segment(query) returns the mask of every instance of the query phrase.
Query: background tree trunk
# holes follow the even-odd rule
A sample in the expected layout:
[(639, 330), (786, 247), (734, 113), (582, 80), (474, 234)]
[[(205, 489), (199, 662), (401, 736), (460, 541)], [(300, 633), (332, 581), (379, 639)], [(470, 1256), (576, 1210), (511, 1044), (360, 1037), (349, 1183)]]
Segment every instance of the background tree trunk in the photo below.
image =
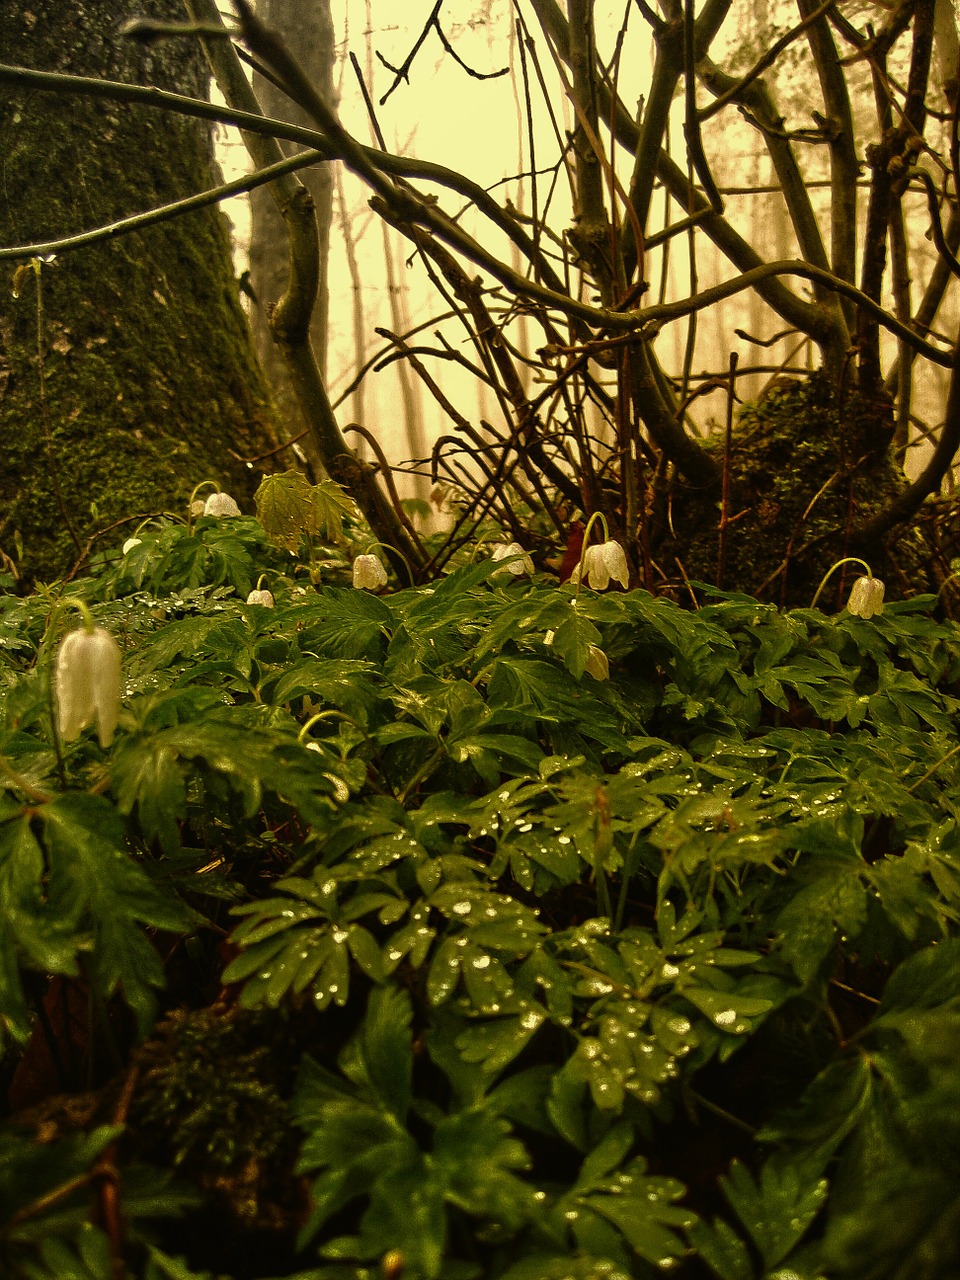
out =
[[(22, 272), (19, 297), (12, 297), (8, 272), (0, 283), (0, 550), (19, 560), (15, 547), (23, 543), (22, 574), (49, 578), (68, 570), (94, 535), (125, 516), (181, 505), (196, 483), (215, 478), (247, 506), (261, 475), (255, 459), (276, 444), (272, 411), (239, 302), (226, 218), (214, 207), (124, 237), (72, 251), (41, 271), (41, 316), (35, 274)], [(5, 176), (0, 190), (0, 244), (28, 244), (70, 235), (202, 190), (218, 181), (208, 125), (170, 113), (84, 98), (1, 90), (0, 145)], [(87, 0), (67, 7), (56, 0), (35, 0), (30, 6), (0, 5), (0, 58), (31, 67), (133, 81), (205, 97), (207, 71), (194, 41), (164, 40), (147, 44), (118, 36), (118, 25), (130, 15), (183, 20), (179, 0)]]
[[(286, 229), (269, 186), (251, 192), (250, 280), (254, 297), (250, 319), (260, 360), (271, 384), (284, 438), (294, 437), (305, 431), (306, 425), (269, 327), (269, 307), (283, 295), (288, 271), (288, 253)], [(256, 0), (257, 16), (278, 33), (326, 101), (333, 103), (334, 32), (329, 0), (316, 0), (306, 5), (300, 0)], [(326, 369), (328, 306), (327, 264), (332, 213), (333, 175), (329, 163), (301, 171), (298, 177), (314, 198), (321, 254), (320, 284), (311, 325), (311, 338), (321, 371)], [(316, 123), (269, 81), (256, 74), (253, 86), (265, 114), (313, 128)], [(299, 443), (315, 467), (318, 461), (307, 436)], [(288, 155), (303, 149), (281, 141), (281, 145)]]

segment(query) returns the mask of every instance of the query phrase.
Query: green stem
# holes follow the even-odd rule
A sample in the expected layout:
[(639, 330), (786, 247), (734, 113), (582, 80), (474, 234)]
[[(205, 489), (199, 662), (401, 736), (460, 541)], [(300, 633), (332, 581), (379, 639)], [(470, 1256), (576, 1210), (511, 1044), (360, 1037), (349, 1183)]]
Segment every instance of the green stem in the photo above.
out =
[(599, 521), (602, 525), (604, 542), (609, 541), (609, 529), (605, 515), (599, 511), (594, 511), (588, 519), (584, 533), (577, 575), (575, 597), (579, 596), (582, 585), (586, 554), (589, 546), (589, 542), (593, 527)]
[(819, 585), (811, 603), (810, 608), (814, 608), (825, 587), (827, 582), (836, 569), (848, 563), (855, 563), (861, 565), (866, 571), (866, 576), (870, 578), (874, 576), (870, 567), (865, 561), (857, 557), (846, 557), (833, 564), (824, 576)]
[(908, 793), (912, 793), (921, 785), (931, 777), (943, 764), (960, 751), (960, 744), (958, 744), (937, 761), (914, 783), (907, 789)]
[(399, 804), (404, 804), (409, 795), (430, 775), (446, 754), (442, 743), (414, 774), (396, 798)]
[(46, 793), (36, 788), (11, 767), (4, 756), (0, 755), (0, 772), (5, 776), (21, 791), (30, 799), (37, 803), (48, 803), (52, 797)]

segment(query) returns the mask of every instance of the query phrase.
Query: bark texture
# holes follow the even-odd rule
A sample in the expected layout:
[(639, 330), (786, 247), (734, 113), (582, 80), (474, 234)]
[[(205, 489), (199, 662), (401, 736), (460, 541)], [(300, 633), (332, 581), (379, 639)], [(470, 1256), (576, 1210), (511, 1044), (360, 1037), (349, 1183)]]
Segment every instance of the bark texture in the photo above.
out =
[[(260, 360), (270, 382), (285, 439), (301, 434), (306, 426), (282, 358), (269, 328), (270, 309), (284, 293), (288, 270), (287, 232), (271, 188), (263, 187), (251, 192), (250, 279), (254, 295), (249, 315)], [(305, 6), (301, 0), (257, 0), (256, 11), (260, 20), (277, 31), (325, 100), (333, 105), (334, 31), (329, 0), (316, 0)], [(327, 267), (332, 209), (333, 175), (329, 163), (299, 172), (299, 178), (314, 200), (320, 244), (320, 282), (311, 324), (311, 340), (321, 371), (325, 370), (327, 342), (328, 306)], [(254, 88), (265, 114), (309, 127), (317, 124), (264, 77), (254, 76)], [(315, 468), (318, 462), (307, 436), (300, 442)], [(286, 154), (304, 149), (280, 142)]]
[[(92, 536), (125, 516), (181, 506), (195, 483), (215, 478), (248, 509), (261, 469), (246, 464), (276, 444), (272, 410), (237, 293), (226, 218), (212, 207), (128, 236), (72, 251), (42, 270), (41, 365), (36, 283), (31, 272), (17, 299), (12, 296), (9, 271), (0, 276), (0, 551), (21, 559), (22, 578), (51, 578), (69, 569)], [(0, 91), (0, 154), (4, 155), (0, 200), (0, 244), (28, 244), (69, 235), (202, 190), (219, 180), (207, 125), (147, 108), (52, 94)], [(36, 68), (136, 82), (204, 96), (207, 72), (195, 43), (183, 40), (142, 43), (118, 36), (118, 25), (130, 15), (183, 20), (179, 0), (34, 0), (29, 6), (0, 4), (0, 59)], [(103, 540), (111, 547), (122, 534)]]

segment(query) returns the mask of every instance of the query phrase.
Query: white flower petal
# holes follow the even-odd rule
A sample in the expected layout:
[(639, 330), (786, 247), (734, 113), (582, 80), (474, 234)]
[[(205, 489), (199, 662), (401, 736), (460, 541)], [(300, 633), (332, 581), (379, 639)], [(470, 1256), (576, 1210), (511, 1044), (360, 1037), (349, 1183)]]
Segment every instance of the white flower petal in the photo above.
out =
[(609, 584), (610, 577), (602, 546), (594, 545), (588, 548), (583, 561), (584, 567), (584, 576), (588, 585), (594, 590), (599, 591), (605, 590)]
[(605, 566), (611, 579), (617, 581), (626, 590), (629, 586), (629, 569), (624, 549), (618, 541), (611, 540), (604, 543), (600, 548)]
[(236, 517), (242, 515), (235, 500), (229, 494), (221, 492), (212, 494), (207, 498), (204, 507), (204, 515), (221, 518)]
[(119, 647), (110, 633), (101, 627), (89, 631), (82, 628), (69, 633), (59, 645), (54, 674), (58, 727), (63, 741), (72, 741), (88, 726), (95, 725), (101, 746), (105, 748), (112, 742), (119, 714), (121, 657)]
[(504, 566), (504, 570), (515, 576), (530, 575), (534, 574), (534, 566), (530, 556), (518, 542), (494, 544), (491, 560), (498, 561), (509, 559), (509, 563)]
[(853, 583), (846, 609), (853, 615), (868, 619), (883, 612), (883, 600), (885, 589), (885, 585), (882, 580), (869, 576), (861, 576)]
[(352, 580), (354, 588), (362, 589), (375, 590), (387, 584), (388, 579), (385, 567), (378, 557), (372, 554), (357, 556), (353, 564), (353, 573)]

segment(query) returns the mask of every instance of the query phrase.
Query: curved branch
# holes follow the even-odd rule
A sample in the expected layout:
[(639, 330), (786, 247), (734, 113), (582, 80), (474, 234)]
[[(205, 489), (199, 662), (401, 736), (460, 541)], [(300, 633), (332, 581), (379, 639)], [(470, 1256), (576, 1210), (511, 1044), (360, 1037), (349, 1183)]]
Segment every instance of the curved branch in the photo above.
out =
[(851, 284), (828, 271), (801, 260), (782, 260), (757, 266), (732, 279), (705, 290), (696, 296), (669, 303), (657, 304), (631, 314), (641, 319), (645, 325), (658, 326), (714, 304), (749, 288), (756, 288), (772, 276), (794, 275), (817, 283), (839, 295), (848, 298), (873, 316), (877, 322), (932, 362), (945, 367), (953, 367), (954, 353), (944, 351), (924, 339), (911, 328), (886, 312), (883, 307)]
[(939, 195), (932, 177), (927, 171), (916, 167), (909, 176), (918, 178), (924, 187), (931, 221), (931, 230), (934, 242), (941, 259), (951, 274), (960, 278), (960, 263), (950, 249), (945, 238), (939, 207)]
[[(825, 11), (833, 6), (827, 3), (814, 8), (814, 0), (799, 0), (800, 13), (805, 17), (799, 28), (809, 28), (808, 40), (820, 82), (827, 118), (822, 124), (828, 129), (831, 170), (831, 262), (834, 273), (853, 282), (855, 277), (857, 213), (857, 182), (859, 170), (854, 123), (848, 89)], [(848, 327), (853, 325), (852, 309), (848, 307), (845, 314)]]
[(315, 164), (325, 158), (321, 152), (314, 150), (299, 153), (251, 174), (189, 197), (65, 238), (22, 246), (0, 247), (0, 260), (18, 260), (62, 254), (71, 250), (124, 235), (221, 201), (271, 182), (284, 175)]
[(945, 420), (935, 448), (925, 468), (909, 487), (876, 517), (851, 533), (851, 541), (861, 545), (874, 542), (895, 526), (908, 520), (917, 512), (927, 497), (938, 491), (960, 448), (960, 355), (953, 362), (945, 413)]

